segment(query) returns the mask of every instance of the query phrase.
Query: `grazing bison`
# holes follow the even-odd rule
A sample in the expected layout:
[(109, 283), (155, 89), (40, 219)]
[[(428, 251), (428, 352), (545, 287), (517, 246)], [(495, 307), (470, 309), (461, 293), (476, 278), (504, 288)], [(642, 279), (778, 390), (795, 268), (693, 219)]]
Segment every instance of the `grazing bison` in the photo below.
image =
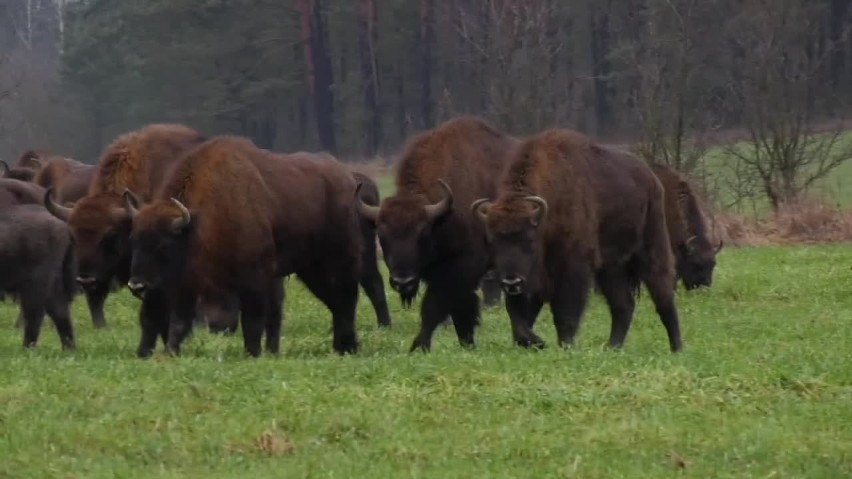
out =
[[(279, 351), (284, 276), (295, 273), (333, 314), (333, 349), (342, 354), (359, 349), (354, 325), (361, 251), (361, 237), (352, 199), (355, 183), (348, 171), (336, 160), (293, 158), (258, 149), (249, 139), (226, 136), (211, 139), (183, 156), (152, 202), (140, 208), (131, 191), (125, 194), (127, 209), (133, 218), (131, 279), (127, 284), (135, 294), (146, 298), (152, 292), (163, 291), (167, 298), (161, 317), (172, 312), (166, 349), (176, 354), (191, 328), (196, 298), (238, 294), (241, 311), (241, 326), (246, 351), (253, 357), (261, 353), (261, 338), (266, 331), (266, 351), (275, 354)], [(138, 355), (149, 355), (155, 344), (155, 333), (144, 326)]]
[(645, 284), (667, 331), (671, 350), (681, 350), (679, 323), (672, 287), (675, 272), (665, 219), (662, 186), (648, 166), (631, 155), (606, 148), (577, 132), (557, 129), (543, 132), (524, 141), (503, 173), (498, 193), (494, 201), (484, 198), (471, 203), (471, 209), (485, 223), (494, 252), (494, 263), (505, 293), (506, 308), (511, 320), (514, 341), (519, 345), (541, 347), (545, 344), (531, 329), (544, 302), (550, 303), (560, 345), (573, 344), (594, 278), (609, 306), (612, 322), (609, 344), (617, 348), (623, 344), (632, 319), (640, 280)]
[(58, 202), (63, 204), (75, 202), (86, 195), (97, 170), (98, 165), (88, 165), (70, 158), (58, 157), (51, 157), (38, 172), (33, 181), (45, 189), (52, 188)]
[(63, 349), (74, 349), (74, 337), (69, 308), (75, 292), (75, 265), (71, 242), (66, 226), (54, 218), (40, 205), (13, 205), (0, 210), (0, 293), (9, 293), (18, 299), (24, 319), (24, 347), (33, 347), (37, 343), (45, 311), (49, 315), (56, 327)]
[[(144, 200), (149, 200), (179, 155), (204, 140), (199, 133), (185, 126), (170, 124), (154, 124), (118, 137), (103, 152), (87, 194), (76, 202), (73, 209), (55, 203), (52, 187), (48, 189), (43, 202), (50, 212), (67, 223), (75, 244), (75, 253), (78, 263), (78, 282), (85, 292), (94, 325), (101, 328), (106, 325), (103, 310), (104, 301), (112, 287), (123, 285), (129, 280), (130, 258), (130, 247), (128, 240), (131, 224), (122, 195), (126, 189), (131, 189)], [(144, 304), (140, 316), (147, 312)]]
[(516, 140), (476, 118), (462, 117), (447, 122), (412, 139), (404, 151), (396, 172), (396, 194), (383, 200), (378, 208), (356, 198), (361, 216), (376, 225), (384, 259), (390, 271), (390, 285), (399, 293), (404, 304), (409, 306), (417, 294), (421, 280), (428, 285), (421, 306), (421, 328), (410, 349), (428, 351), (435, 328), (448, 316), (452, 317), (460, 345), (474, 346), (474, 331), (479, 319), (479, 300), (475, 291), (489, 264), (490, 255), (486, 245), (484, 228), (467, 207), (457, 208), (455, 204), (469, 205), (476, 197), (493, 195), (496, 188), (494, 174), (502, 169), (507, 152), (515, 145)]
[(713, 273), (716, 263), (716, 256), (723, 246), (721, 241), (714, 247), (701, 202), (691, 187), (687, 179), (673, 168), (660, 164), (651, 164), (650, 167), (662, 184), (665, 191), (665, 204), (666, 218), (671, 247), (676, 259), (676, 280), (681, 279), (687, 290), (711, 286)]

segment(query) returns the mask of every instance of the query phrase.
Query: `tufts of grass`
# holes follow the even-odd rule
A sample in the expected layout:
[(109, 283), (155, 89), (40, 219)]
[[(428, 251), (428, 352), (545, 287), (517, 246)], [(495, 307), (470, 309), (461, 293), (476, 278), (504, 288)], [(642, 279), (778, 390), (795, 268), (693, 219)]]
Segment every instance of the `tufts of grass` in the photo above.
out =
[(361, 296), (358, 327), (363, 349), (359, 355), (342, 358), (331, 353), (328, 312), (294, 279), (289, 281), (282, 358), (246, 359), (240, 339), (196, 331), (180, 359), (158, 354), (147, 362), (135, 359), (137, 301), (124, 292), (108, 299), (108, 330), (94, 331), (82, 297), (74, 305), (79, 350), (63, 354), (48, 322), (37, 350), (23, 351), (20, 332), (12, 327), (17, 312), (10, 303), (0, 306), (4, 333), (0, 338), (0, 477), (170, 477), (582, 477), (586, 478), (667, 477), (849, 477), (852, 473), (852, 366), (848, 338), (852, 325), (852, 250), (843, 246), (723, 250), (713, 290), (678, 295), (686, 351), (675, 356), (668, 352), (664, 331), (644, 294), (624, 350), (615, 353), (603, 347), (610, 328), (605, 306), (596, 297), (588, 310), (575, 349), (557, 350), (550, 314), (545, 309), (536, 326), (549, 345), (540, 353), (512, 347), (505, 312), (488, 309), (477, 335), (478, 349), (466, 352), (457, 345), (452, 328), (438, 328), (432, 354), (406, 353), (417, 329), (417, 309), (404, 310), (392, 294), (388, 294), (395, 326), (389, 331), (378, 330), (370, 304)]

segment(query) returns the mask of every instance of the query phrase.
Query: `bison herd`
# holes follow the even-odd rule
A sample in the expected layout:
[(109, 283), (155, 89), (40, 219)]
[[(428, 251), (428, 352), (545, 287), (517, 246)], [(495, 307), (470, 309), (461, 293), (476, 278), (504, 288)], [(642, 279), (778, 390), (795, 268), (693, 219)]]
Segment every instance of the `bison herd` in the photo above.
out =
[(420, 329), (409, 349), (429, 351), (435, 328), (450, 318), (462, 347), (474, 347), (481, 303), (494, 306), (503, 297), (514, 342), (522, 347), (544, 347), (533, 326), (545, 302), (550, 307), (561, 347), (573, 344), (590, 291), (594, 288), (605, 298), (611, 315), (610, 346), (621, 347), (629, 330), (640, 285), (644, 285), (665, 328), (672, 352), (683, 348), (674, 291), (679, 278), (687, 289), (710, 285), (720, 243), (714, 244), (708, 218), (688, 180), (668, 166), (647, 163), (572, 130), (554, 129), (523, 138), (507, 134), (475, 117), (459, 117), (409, 139), (397, 162), (394, 195), (381, 199), (375, 182), (327, 154), (300, 152), (284, 154), (261, 149), (246, 138), (225, 135), (209, 138), (181, 124), (152, 124), (114, 139), (95, 166), (40, 151), (26, 151), (15, 164), (0, 164), (0, 294), (18, 301), (25, 348), (35, 346), (45, 313), (54, 321), (63, 349), (75, 346), (69, 306), (79, 290), (85, 295), (95, 328), (107, 326), (103, 305), (109, 292), (125, 286), (140, 300), (138, 358), (151, 356), (159, 339), (167, 351), (176, 355), (195, 326), (231, 332), (241, 329), (247, 354), (258, 357), (262, 348), (273, 355), (279, 353), (285, 278), (294, 274), (331, 313), (333, 349), (342, 355), (359, 351), (355, 311), (361, 286), (373, 305), (379, 327), (390, 327), (391, 321), (377, 259), (377, 241), (389, 273), (389, 285), (409, 308), (422, 289)]

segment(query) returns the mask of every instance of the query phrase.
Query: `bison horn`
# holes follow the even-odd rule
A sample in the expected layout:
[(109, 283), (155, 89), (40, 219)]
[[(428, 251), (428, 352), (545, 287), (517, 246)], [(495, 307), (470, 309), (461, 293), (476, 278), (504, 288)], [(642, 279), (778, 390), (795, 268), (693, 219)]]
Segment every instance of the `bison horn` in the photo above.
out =
[(438, 182), (444, 190), (445, 194), (445, 197), (437, 203), (425, 207), (427, 217), (433, 220), (447, 213), (451, 207), (453, 202), (453, 195), (452, 191), (445, 181), (439, 179)]
[(372, 222), (376, 222), (377, 220), (380, 208), (377, 206), (369, 205), (364, 202), (360, 195), (360, 191), (363, 185), (364, 184), (359, 182), (355, 190), (354, 196), (356, 200), (356, 205), (358, 213), (363, 217), (367, 219)]
[(9, 165), (4, 161), (0, 159), (0, 177), (7, 177), (10, 171)]
[(715, 252), (717, 254), (720, 252), (723, 247), (723, 240), (720, 239), (719, 242), (718, 246), (716, 247)]
[(191, 215), (189, 211), (180, 201), (173, 197), (172, 196), (171, 200), (176, 207), (181, 211), (181, 217), (174, 219), (171, 226), (173, 230), (177, 232), (180, 231), (188, 225), (191, 219)]
[(471, 211), (475, 214), (477, 218), (484, 222), (487, 220), (487, 214), (484, 210), (493, 203), (490, 199), (486, 198), (480, 198), (472, 203), (471, 207)]
[(65, 222), (67, 222), (72, 210), (71, 209), (56, 203), (53, 198), (53, 187), (48, 187), (45, 192), (43, 201), (46, 209), (57, 218)]
[(138, 213), (138, 209), (139, 201), (138, 197), (129, 189), (125, 189), (123, 196), (127, 212), (131, 218), (135, 217)]
[(531, 202), (537, 205), (537, 206), (533, 213), (534, 215), (531, 219), (531, 221), (534, 226), (538, 226), (541, 222), (546, 216), (548, 211), (548, 206), (546, 201), (542, 198), (538, 196), (528, 196), (523, 199), (530, 202)]

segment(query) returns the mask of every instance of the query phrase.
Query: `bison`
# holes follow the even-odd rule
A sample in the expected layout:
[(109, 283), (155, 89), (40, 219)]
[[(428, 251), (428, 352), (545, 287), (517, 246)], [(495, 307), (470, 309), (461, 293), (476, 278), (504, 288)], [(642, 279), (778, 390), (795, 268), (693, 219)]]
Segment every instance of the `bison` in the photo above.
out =
[(44, 201), (48, 211), (67, 223), (75, 244), (75, 254), (78, 261), (78, 282), (85, 292), (93, 322), (98, 328), (106, 326), (103, 310), (103, 304), (111, 288), (125, 284), (129, 278), (130, 260), (130, 248), (128, 240), (131, 224), (122, 195), (128, 187), (145, 200), (150, 200), (154, 191), (164, 179), (170, 167), (180, 154), (201, 143), (204, 139), (198, 132), (183, 125), (171, 124), (153, 124), (117, 137), (103, 152), (87, 194), (76, 202), (73, 208), (61, 206), (54, 201), (53, 188), (48, 188)]
[(66, 204), (75, 202), (86, 195), (97, 170), (98, 166), (85, 164), (70, 158), (56, 156), (47, 160), (32, 181), (44, 188), (52, 188), (59, 203)]
[(479, 321), (479, 300), (475, 292), (489, 265), (490, 254), (486, 245), (484, 228), (467, 207), (457, 208), (456, 204), (468, 205), (479, 196), (491, 196), (497, 189), (493, 174), (502, 168), (506, 154), (517, 141), (478, 118), (460, 117), (449, 121), (432, 130), (415, 136), (407, 145), (398, 164), (396, 174), (396, 194), (384, 199), (379, 207), (368, 204), (359, 197), (360, 189), (356, 191), (356, 203), (361, 216), (375, 225), (390, 275), (390, 285), (400, 296), (404, 305), (410, 305), (416, 296), (421, 281), (427, 284), (421, 307), (421, 328), (410, 349), (429, 351), (434, 330), (448, 315), (452, 318), (459, 342), (465, 347), (474, 347), (474, 331)]
[[(147, 298), (149, 293), (159, 291), (166, 297), (159, 315), (166, 318), (171, 310), (166, 349), (176, 355), (192, 326), (196, 297), (213, 297), (236, 293), (241, 307), (241, 326), (246, 352), (255, 357), (261, 353), (261, 340), (265, 329), (267, 351), (276, 355), (279, 351), (283, 293), (282, 278), (294, 272), (332, 313), (334, 349), (341, 354), (358, 351), (358, 343), (354, 325), (361, 252), (361, 234), (351, 197), (356, 186), (353, 177), (337, 160), (293, 158), (259, 149), (249, 139), (226, 136), (211, 139), (183, 156), (152, 202), (141, 207), (131, 191), (125, 193), (127, 211), (132, 217), (132, 267), (128, 285), (135, 295)], [(138, 354), (149, 355), (155, 344), (155, 331), (146, 330), (144, 322)]]
[[(377, 322), (380, 327), (390, 327), (391, 323), (384, 286), (384, 282), (378, 267), (376, 240), (377, 235), (374, 223), (363, 218), (359, 218), (362, 237), (363, 252), (361, 269), (360, 284), (372, 304), (377, 316)], [(380, 199), (378, 187), (370, 177), (361, 173), (353, 172), (353, 177), (360, 186), (360, 196), (366, 204), (373, 206), (379, 205)]]
[(11, 167), (4, 161), (0, 160), (0, 178), (6, 178), (29, 182), (33, 180), (38, 171), (30, 167), (20, 166)]
[(4, 178), (0, 178), (0, 210), (4, 209), (11, 206), (25, 204), (42, 204), (44, 193), (44, 189), (37, 185), (29, 182), (14, 179)]
[(0, 208), (0, 272), (0, 292), (10, 294), (18, 299), (24, 319), (24, 347), (34, 347), (38, 340), (45, 311), (49, 315), (55, 326), (63, 349), (73, 349), (75, 345), (73, 329), (70, 316), (70, 306), (75, 293), (75, 264), (70, 236), (65, 225), (53, 217), (39, 204), (25, 204)]
[(699, 199), (686, 178), (673, 168), (661, 164), (651, 163), (650, 167), (662, 184), (664, 191), (666, 218), (671, 247), (676, 259), (676, 275), (675, 282), (680, 278), (687, 290), (711, 286), (713, 273), (716, 263), (716, 256), (723, 246), (721, 239), (714, 247), (708, 227), (706, 215)]
[(493, 248), (495, 268), (506, 294), (505, 303), (511, 323), (514, 342), (522, 346), (543, 347), (545, 343), (531, 329), (544, 302), (549, 302), (561, 347), (573, 344), (593, 281), (608, 302), (612, 322), (609, 344), (617, 348), (622, 346), (632, 320), (640, 281), (645, 284), (667, 333), (671, 351), (680, 351), (682, 344), (672, 284), (675, 272), (665, 219), (662, 185), (646, 164), (629, 154), (609, 149), (574, 131), (553, 128), (526, 139), (515, 151), (502, 177), (496, 197), (480, 198), (469, 207), (486, 226), (489, 241)]

